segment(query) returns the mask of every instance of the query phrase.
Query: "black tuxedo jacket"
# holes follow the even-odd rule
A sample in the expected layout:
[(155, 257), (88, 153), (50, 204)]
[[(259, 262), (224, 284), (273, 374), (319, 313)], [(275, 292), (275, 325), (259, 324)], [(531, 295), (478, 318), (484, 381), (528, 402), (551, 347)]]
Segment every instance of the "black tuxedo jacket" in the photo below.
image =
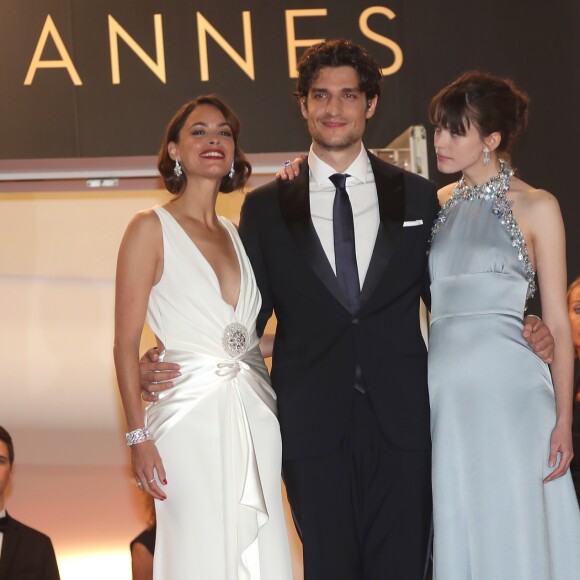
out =
[(380, 216), (380, 226), (368, 271), (363, 285), (358, 313), (349, 312), (335, 275), (318, 238), (310, 216), (308, 166), (304, 163), (298, 178), (293, 181), (275, 181), (247, 194), (241, 213), (240, 233), (253, 267), (263, 302), (258, 321), (259, 335), (274, 309), (277, 321), (271, 378), (277, 397), (285, 460), (318, 456), (335, 449), (345, 431), (351, 414), (356, 365), (360, 365), (365, 386), (386, 437), (395, 445), (404, 449), (427, 449), (430, 445), (426, 352), (419, 325), (419, 300), (427, 283), (426, 253), (431, 228), (438, 206), (435, 186), (427, 180), (383, 162), (369, 152), (376, 183)]
[(23, 524), (7, 515), (7, 528), (4, 534), (2, 548), (0, 555), (0, 580), (60, 580), (58, 568), (54, 550), (49, 537)]

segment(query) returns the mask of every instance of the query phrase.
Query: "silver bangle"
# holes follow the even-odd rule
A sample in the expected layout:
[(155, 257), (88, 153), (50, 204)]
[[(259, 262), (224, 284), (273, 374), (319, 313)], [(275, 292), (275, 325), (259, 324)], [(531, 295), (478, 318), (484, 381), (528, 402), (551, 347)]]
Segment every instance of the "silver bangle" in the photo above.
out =
[(151, 435), (147, 426), (132, 431), (125, 434), (127, 445), (128, 447), (153, 439)]

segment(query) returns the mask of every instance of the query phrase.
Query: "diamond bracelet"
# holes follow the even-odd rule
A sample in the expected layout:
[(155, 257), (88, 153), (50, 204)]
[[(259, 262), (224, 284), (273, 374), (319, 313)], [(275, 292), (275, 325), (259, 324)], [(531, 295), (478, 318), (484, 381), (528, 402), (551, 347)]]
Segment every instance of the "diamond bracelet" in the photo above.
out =
[(128, 447), (153, 439), (151, 435), (147, 426), (132, 431), (125, 434), (127, 445)]

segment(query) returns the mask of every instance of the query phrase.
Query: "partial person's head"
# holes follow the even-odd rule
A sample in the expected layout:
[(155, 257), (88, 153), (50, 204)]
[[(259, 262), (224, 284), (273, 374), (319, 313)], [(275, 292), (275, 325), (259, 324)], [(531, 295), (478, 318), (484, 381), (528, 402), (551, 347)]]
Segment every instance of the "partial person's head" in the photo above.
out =
[(330, 151), (340, 151), (355, 147), (361, 142), (367, 120), (374, 115), (381, 88), (381, 71), (373, 57), (361, 46), (346, 40), (331, 40), (311, 46), (304, 53), (298, 64), (298, 78), (294, 95), (299, 102), (302, 114), (308, 123), (308, 128), (315, 145)]
[(568, 311), (572, 332), (572, 336), (576, 357), (580, 359), (580, 277), (578, 277), (569, 286), (567, 295), (568, 301)]
[(14, 460), (14, 448), (11, 436), (6, 429), (0, 426), (0, 509), (4, 508), (4, 494), (12, 473), (12, 467)]
[(429, 109), (430, 122), (435, 126), (435, 145), (439, 170), (446, 174), (464, 170), (469, 161), (483, 162), (486, 152), (493, 159), (508, 158), (512, 146), (516, 138), (526, 126), (529, 100), (528, 96), (514, 85), (512, 80), (477, 71), (471, 71), (464, 74), (437, 93), (431, 101)]
[[(223, 100), (213, 94), (199, 97), (182, 106), (168, 124), (158, 157), (158, 168), (168, 191), (174, 194), (181, 194), (185, 190), (188, 174), (192, 177), (196, 174), (221, 177), (220, 191), (226, 193), (242, 188), (251, 174), (251, 166), (239, 145), (239, 138), (241, 126), (238, 116)], [(175, 169), (177, 159), (182, 167), (181, 175), (176, 174)], [(234, 165), (234, 175), (229, 177), (232, 161)]]

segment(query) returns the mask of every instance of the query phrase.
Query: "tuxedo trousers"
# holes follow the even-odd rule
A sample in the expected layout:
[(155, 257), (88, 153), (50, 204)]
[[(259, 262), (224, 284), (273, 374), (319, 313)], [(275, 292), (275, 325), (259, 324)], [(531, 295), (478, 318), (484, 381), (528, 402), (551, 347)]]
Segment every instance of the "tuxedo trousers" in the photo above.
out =
[(321, 457), (287, 460), (283, 462), (283, 474), (296, 526), (303, 542), (305, 580), (424, 580), (430, 540), (432, 512), (431, 485), (431, 450), (402, 450), (392, 445), (383, 434), (368, 395), (356, 391), (351, 419), (347, 430), (338, 448)]

